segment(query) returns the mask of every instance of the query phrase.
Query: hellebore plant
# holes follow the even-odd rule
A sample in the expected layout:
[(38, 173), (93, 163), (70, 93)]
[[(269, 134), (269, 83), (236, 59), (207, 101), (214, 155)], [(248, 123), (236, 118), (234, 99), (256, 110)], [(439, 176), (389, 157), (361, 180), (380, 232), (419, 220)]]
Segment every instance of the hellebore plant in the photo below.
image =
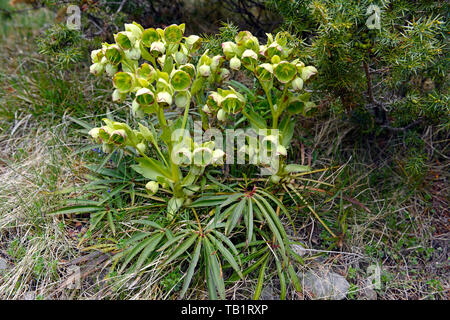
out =
[[(175, 133), (187, 129), (188, 117), (191, 105), (195, 105), (201, 118), (203, 130), (207, 130), (215, 117), (220, 122), (225, 122), (231, 114), (242, 113), (248, 120), (252, 128), (266, 131), (262, 143), (274, 144), (276, 148), (270, 152), (281, 158), (280, 163), (272, 174), (271, 181), (277, 183), (293, 172), (306, 171), (308, 167), (284, 164), (294, 127), (291, 115), (301, 112), (305, 113), (315, 105), (309, 101), (310, 93), (302, 93), (304, 83), (318, 72), (314, 67), (305, 65), (291, 56), (293, 51), (288, 45), (288, 34), (279, 32), (275, 37), (267, 33), (267, 43), (263, 45), (248, 31), (239, 32), (234, 42), (222, 43), (223, 56), (210, 56), (207, 51), (198, 53), (203, 39), (195, 35), (184, 37), (185, 25), (171, 25), (164, 29), (144, 28), (137, 23), (125, 24), (125, 30), (116, 34), (114, 44), (103, 44), (102, 48), (91, 53), (92, 63), (90, 70), (95, 76), (105, 73), (112, 78), (114, 89), (112, 97), (115, 102), (123, 102), (128, 96), (132, 97), (132, 111), (137, 118), (143, 118), (147, 115), (156, 115), (160, 128), (140, 123), (137, 131), (126, 124), (104, 119), (105, 125), (91, 130), (89, 134), (103, 146), (103, 151), (110, 152), (116, 147), (132, 149), (138, 155), (134, 169), (150, 181), (145, 186), (150, 195), (156, 193), (162, 188), (171, 192), (173, 196), (168, 202), (167, 213), (170, 218), (183, 206), (191, 202), (190, 197), (201, 188), (196, 183), (207, 166), (222, 164), (225, 153), (211, 141), (200, 144), (185, 135)], [(270, 119), (266, 120), (253, 110), (255, 101), (248, 101), (247, 96), (230, 85), (228, 81), (233, 72), (246, 68), (259, 83), (266, 96), (255, 100), (266, 101), (270, 110)], [(167, 121), (164, 111), (174, 107), (181, 110), (184, 115), (175, 121)], [(251, 157), (258, 156), (263, 147), (260, 143), (241, 150)], [(150, 149), (154, 151), (155, 157), (150, 156)], [(265, 165), (257, 161), (256, 165)]]

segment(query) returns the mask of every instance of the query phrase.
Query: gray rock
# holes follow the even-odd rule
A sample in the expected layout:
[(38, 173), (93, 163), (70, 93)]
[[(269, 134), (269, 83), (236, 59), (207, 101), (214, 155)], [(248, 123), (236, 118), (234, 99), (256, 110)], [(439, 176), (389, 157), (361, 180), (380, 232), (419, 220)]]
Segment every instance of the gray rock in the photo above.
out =
[(318, 299), (341, 300), (346, 298), (350, 285), (346, 279), (342, 276), (333, 272), (329, 271), (309, 271), (303, 275), (303, 286), (305, 290), (311, 294), (314, 298)]
[(0, 259), (0, 271), (3, 271), (8, 269), (8, 265), (7, 261), (1, 258)]

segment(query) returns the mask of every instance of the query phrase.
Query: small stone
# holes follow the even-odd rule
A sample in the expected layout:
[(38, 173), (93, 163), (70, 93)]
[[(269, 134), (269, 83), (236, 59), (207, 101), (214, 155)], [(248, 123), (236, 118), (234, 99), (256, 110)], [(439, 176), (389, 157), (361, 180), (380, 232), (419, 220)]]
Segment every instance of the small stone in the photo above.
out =
[(8, 264), (6, 260), (2, 258), (0, 258), (0, 271), (7, 270), (8, 268)]
[(346, 298), (350, 285), (346, 279), (342, 276), (333, 272), (329, 271), (309, 271), (303, 275), (303, 286), (305, 290), (312, 294), (314, 298), (318, 299), (341, 300)]

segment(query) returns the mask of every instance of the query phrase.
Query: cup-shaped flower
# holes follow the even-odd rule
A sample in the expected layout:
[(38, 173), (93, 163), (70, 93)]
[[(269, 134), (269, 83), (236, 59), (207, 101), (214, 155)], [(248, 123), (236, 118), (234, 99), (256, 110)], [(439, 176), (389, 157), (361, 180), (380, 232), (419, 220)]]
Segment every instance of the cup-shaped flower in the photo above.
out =
[(136, 93), (136, 100), (139, 105), (143, 106), (147, 106), (154, 103), (155, 100), (154, 95), (154, 94), (150, 89), (146, 88), (140, 88)]
[(119, 130), (114, 130), (111, 134), (108, 143), (112, 143), (119, 146), (123, 146), (125, 143), (127, 139), (127, 135), (126, 131), (122, 129), (117, 129)]
[(152, 43), (160, 40), (160, 36), (158, 32), (153, 28), (150, 28), (143, 31), (141, 42), (146, 47), (151, 47)]
[(256, 70), (257, 76), (258, 74), (259, 79), (264, 80), (269, 80), (272, 78), (273, 70), (273, 65), (268, 63), (265, 63), (258, 66), (257, 66)]
[(126, 93), (122, 93), (117, 89), (115, 89), (112, 94), (112, 100), (115, 102), (123, 102), (126, 98)]
[(191, 96), (189, 92), (190, 91), (184, 90), (186, 91), (180, 91), (176, 94), (175, 99), (175, 105), (179, 108), (185, 108), (190, 102)]
[(89, 134), (94, 140), (98, 141), (99, 137), (100, 128), (94, 128), (89, 131)]
[(97, 49), (99, 50), (93, 50), (91, 53), (91, 59), (92, 63), (96, 63), (100, 62), (104, 55), (102, 49)]
[(232, 113), (234, 114), (240, 112), (245, 105), (246, 101), (243, 95), (242, 95), (234, 90), (223, 90), (222, 93), (223, 98), (220, 105), (225, 112), (228, 113)]
[(163, 55), (165, 51), (165, 47), (164, 43), (160, 41), (155, 41), (157, 42), (153, 42), (150, 47), (150, 51), (153, 56), (156, 57)]
[(187, 89), (190, 85), (191, 83), (191, 79), (190, 75), (186, 72), (182, 70), (177, 70), (172, 73), (170, 81), (171, 84), (176, 91), (179, 91)]
[(185, 43), (188, 48), (191, 52), (195, 52), (196, 51), (201, 47), (202, 40), (199, 36), (195, 35), (190, 35), (192, 36), (187, 37), (185, 41)]
[(184, 27), (181, 25), (179, 26), (174, 24), (170, 26), (169, 26), (164, 29), (164, 39), (169, 43), (178, 43), (182, 40), (184, 31)]
[(157, 193), (159, 189), (159, 183), (155, 181), (149, 181), (146, 185), (145, 187), (148, 192), (153, 195)]
[(301, 78), (305, 81), (306, 81), (313, 76), (318, 72), (316, 68), (313, 66), (307, 66), (303, 68), (302, 67)]
[(96, 76), (101, 75), (105, 69), (105, 65), (100, 63), (95, 63), (90, 66), (90, 73)]
[(125, 93), (129, 92), (133, 89), (134, 83), (133, 75), (131, 73), (123, 72), (119, 72), (117, 73), (116, 73), (113, 79), (113, 84), (116, 89), (121, 93)]
[(134, 38), (137, 39), (141, 39), (142, 35), (144, 30), (142, 26), (134, 22), (135, 23), (129, 24), (125, 24), (124, 26), (126, 31), (131, 33)]
[(282, 56), (282, 47), (276, 42), (274, 42), (268, 46), (266, 52), (265, 52), (269, 58), (273, 57), (275, 55)]
[(241, 66), (241, 60), (239, 58), (235, 57), (233, 57), (232, 59), (231, 57), (229, 64), (230, 62), (230, 68), (234, 70), (239, 70)]
[(189, 75), (192, 80), (195, 76), (195, 66), (189, 63), (184, 65), (183, 65), (179, 67), (179, 69), (189, 74)]
[(282, 61), (274, 67), (274, 74), (277, 79), (282, 83), (287, 83), (292, 80), (293, 80), (297, 72), (297, 70), (296, 66), (286, 61)]
[(144, 79), (150, 83), (154, 81), (156, 78), (156, 72), (154, 68), (150, 65), (148, 63), (144, 63), (136, 70), (136, 74), (138, 78), (140, 78)]
[(209, 108), (210, 109), (215, 110), (219, 109), (222, 102), (223, 98), (219, 93), (214, 91), (210, 93), (207, 99), (207, 105)]
[(168, 92), (166, 91), (162, 91), (157, 94), (157, 100), (158, 104), (164, 108), (171, 106), (173, 101), (172, 95)]
[(179, 166), (188, 166), (191, 164), (192, 158), (192, 154), (188, 147), (186, 146), (182, 143), (176, 145), (172, 151), (171, 156), (171, 161), (175, 164)]
[(115, 42), (124, 50), (127, 50), (132, 48), (133, 47), (136, 40), (136, 39), (131, 32), (123, 31), (118, 33), (117, 33), (114, 38), (115, 38)]
[(250, 49), (248, 49), (244, 51), (241, 57), (242, 62), (244, 65), (248, 65), (256, 63), (258, 57), (256, 52)]
[(114, 65), (116, 65), (121, 62), (124, 56), (123, 50), (118, 46), (116, 45), (112, 45), (105, 49), (105, 56), (108, 61), (109, 62)]
[(225, 82), (229, 80), (231, 76), (231, 74), (229, 70), (225, 68), (221, 68), (219, 72), (219, 82)]

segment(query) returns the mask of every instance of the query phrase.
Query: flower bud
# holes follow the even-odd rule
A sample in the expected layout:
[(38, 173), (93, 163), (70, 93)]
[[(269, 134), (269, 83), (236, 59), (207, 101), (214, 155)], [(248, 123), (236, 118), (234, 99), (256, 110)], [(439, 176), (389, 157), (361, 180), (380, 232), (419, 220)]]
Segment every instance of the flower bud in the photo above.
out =
[(303, 82), (302, 78), (298, 77), (296, 77), (292, 82), (292, 87), (294, 91), (298, 91), (302, 90), (303, 86)]
[(301, 78), (305, 81), (312, 77), (313, 75), (317, 74), (318, 71), (317, 70), (314, 66), (308, 66), (303, 68), (302, 69), (301, 74)]
[(125, 51), (125, 57), (130, 60), (139, 60), (141, 56), (141, 52), (139, 48), (134, 47), (130, 49)]
[(164, 91), (157, 93), (157, 100), (158, 104), (162, 105), (162, 107), (169, 107), (172, 103), (173, 102), (172, 95), (168, 92)]
[(187, 63), (188, 59), (187, 55), (184, 54), (184, 53), (177, 51), (174, 56), (175, 60), (175, 62), (179, 65), (183, 65)]
[(100, 62), (103, 57), (103, 54), (102, 49), (97, 49), (99, 50), (93, 50), (91, 53), (91, 57), (92, 63), (96, 63)]
[(112, 100), (115, 102), (122, 102), (126, 99), (126, 95), (125, 93), (121, 93), (119, 90), (115, 89), (113, 92), (112, 96)]
[(139, 105), (146, 106), (152, 104), (154, 101), (154, 95), (152, 91), (147, 88), (140, 88), (136, 93), (136, 100)]
[(241, 62), (239, 58), (235, 57), (233, 57), (230, 61), (230, 68), (234, 70), (239, 70), (241, 66)]
[(217, 119), (220, 121), (225, 121), (227, 117), (227, 116), (226, 112), (222, 109), (220, 109), (217, 114)]
[(184, 108), (190, 103), (190, 99), (191, 97), (189, 91), (179, 91), (175, 97), (175, 105), (179, 108)]
[(225, 55), (227, 59), (229, 59), (236, 55), (237, 51), (237, 45), (233, 42), (230, 41), (222, 43), (222, 48)]
[(283, 156), (287, 156), (287, 152), (286, 148), (282, 145), (278, 145), (277, 148), (277, 154)]
[(210, 66), (206, 65), (203, 65), (199, 67), (199, 72), (201, 76), (206, 77), (210, 76), (211, 74), (211, 70)]
[(190, 35), (192, 36), (187, 37), (185, 41), (186, 44), (189, 49), (189, 50), (194, 51), (198, 50), (200, 48), (202, 40), (199, 36), (194, 35)]
[(94, 128), (89, 131), (89, 135), (95, 140), (97, 140), (99, 136), (99, 134), (100, 128)]
[(212, 61), (210, 66), (212, 71), (215, 72), (221, 65), (223, 61), (223, 57), (219, 55), (212, 57)]
[(118, 45), (123, 49), (126, 50), (132, 48), (136, 39), (131, 32), (123, 31), (118, 33), (115, 36), (115, 40)]
[(148, 192), (152, 194), (154, 194), (158, 192), (159, 188), (159, 183), (154, 181), (149, 181), (145, 186)]
[(206, 103), (202, 108), (203, 112), (208, 113), (208, 114), (212, 112), (211, 111)]
[(220, 76), (219, 81), (222, 82), (229, 80), (231, 76), (231, 74), (229, 70), (225, 68), (221, 68), (220, 71), (219, 78)]
[(164, 54), (165, 50), (165, 46), (163, 42), (158, 41), (151, 43), (150, 52), (155, 56), (159, 56), (163, 54)]
[(248, 49), (244, 51), (241, 58), (242, 58), (242, 62), (245, 64), (250, 64), (257, 61), (257, 57), (258, 59), (256, 52), (250, 49)]
[(121, 62), (121, 61), (123, 58), (123, 53), (122, 49), (118, 46), (117, 45), (113, 45), (109, 47), (108, 47), (105, 52), (105, 56), (106, 58), (111, 64), (116, 65)]
[(97, 63), (95, 63), (90, 66), (90, 73), (96, 76), (97, 76), (103, 73), (104, 69), (105, 69), (103, 64)]

